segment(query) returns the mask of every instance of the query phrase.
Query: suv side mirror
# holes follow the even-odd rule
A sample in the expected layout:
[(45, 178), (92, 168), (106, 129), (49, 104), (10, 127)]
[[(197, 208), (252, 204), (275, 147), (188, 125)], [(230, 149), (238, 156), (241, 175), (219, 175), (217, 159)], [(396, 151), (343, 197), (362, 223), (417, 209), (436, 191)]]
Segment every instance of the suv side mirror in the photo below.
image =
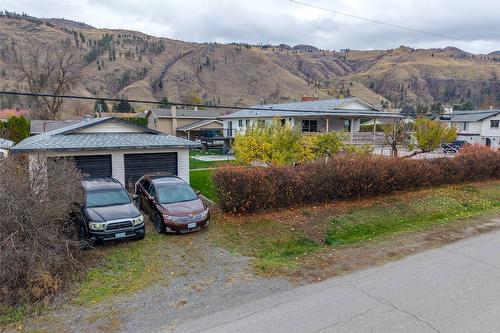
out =
[(200, 195), (202, 193), (198, 190), (196, 190), (195, 193), (196, 195)]
[(136, 194), (132, 195), (132, 197), (133, 200), (138, 200), (139, 198), (140, 197)]

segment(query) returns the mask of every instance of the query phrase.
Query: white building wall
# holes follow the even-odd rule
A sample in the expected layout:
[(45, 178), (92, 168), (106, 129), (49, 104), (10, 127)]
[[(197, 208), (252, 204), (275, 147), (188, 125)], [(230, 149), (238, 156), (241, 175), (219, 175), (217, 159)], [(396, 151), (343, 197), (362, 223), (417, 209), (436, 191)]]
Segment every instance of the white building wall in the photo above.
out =
[(487, 137), (500, 137), (500, 128), (492, 128), (491, 125), (491, 120), (500, 120), (500, 113), (499, 115), (485, 119), (480, 125), (481, 125), (481, 135)]

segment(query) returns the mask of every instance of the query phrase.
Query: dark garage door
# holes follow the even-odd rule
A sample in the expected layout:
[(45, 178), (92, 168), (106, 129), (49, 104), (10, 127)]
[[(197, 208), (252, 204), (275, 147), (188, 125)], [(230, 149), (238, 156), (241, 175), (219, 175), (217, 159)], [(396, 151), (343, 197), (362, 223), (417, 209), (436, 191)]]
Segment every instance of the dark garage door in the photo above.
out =
[(125, 174), (125, 180), (126, 184), (134, 183), (142, 176), (146, 173), (163, 172), (167, 172), (177, 176), (177, 153), (148, 153), (144, 154), (124, 154)]
[(73, 158), (78, 169), (88, 176), (93, 177), (112, 177), (112, 166), (111, 155), (89, 155), (87, 156), (74, 156)]

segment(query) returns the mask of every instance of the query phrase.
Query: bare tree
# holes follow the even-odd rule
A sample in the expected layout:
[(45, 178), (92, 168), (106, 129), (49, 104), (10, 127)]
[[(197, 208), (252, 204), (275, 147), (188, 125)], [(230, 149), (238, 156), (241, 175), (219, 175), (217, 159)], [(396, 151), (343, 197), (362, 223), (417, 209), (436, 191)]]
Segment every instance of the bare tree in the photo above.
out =
[(411, 135), (409, 126), (405, 122), (401, 120), (395, 120), (388, 123), (383, 126), (384, 132), (384, 139), (385, 143), (390, 145), (391, 151), (393, 157), (398, 157), (398, 146), (403, 146), (408, 147), (411, 142)]
[[(42, 46), (31, 40), (26, 47), (22, 48), (19, 53), (17, 58), (19, 67), (31, 93), (41, 93), (59, 95), (66, 93), (71, 86), (75, 84), (80, 75), (80, 70), (79, 61), (77, 55), (72, 51), (71, 47), (64, 46), (59, 44), (55, 45)], [(63, 98), (40, 96), (34, 98), (38, 109), (33, 113), (42, 119), (56, 119), (61, 111), (63, 103)]]

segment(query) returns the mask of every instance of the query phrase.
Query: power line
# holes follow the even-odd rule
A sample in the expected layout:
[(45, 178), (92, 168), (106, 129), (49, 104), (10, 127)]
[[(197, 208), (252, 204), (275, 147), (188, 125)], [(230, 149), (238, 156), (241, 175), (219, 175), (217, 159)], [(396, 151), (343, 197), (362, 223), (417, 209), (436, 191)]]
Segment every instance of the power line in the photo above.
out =
[[(7, 91), (0, 91), (0, 95), (28, 96), (29, 97), (45, 97), (69, 99), (94, 100), (100, 100), (112, 102), (120, 102), (125, 101), (133, 103), (150, 104), (158, 105), (162, 103), (159, 101), (144, 100), (124, 99), (116, 98), (96, 97), (69, 95), (62, 95), (42, 93), (21, 92)], [(189, 107), (222, 109), (241, 110), (264, 111), (291, 112), (309, 112), (304, 110), (273, 108), (244, 107), (217, 105), (191, 104), (190, 103), (170, 102), (166, 104), (174, 106), (182, 106)], [(314, 112), (329, 112), (332, 110), (314, 110)]]
[[(335, 14), (357, 19), (366, 21), (378, 24), (413, 32), (430, 35), (436, 37), (458, 41), (466, 43), (477, 42), (482, 43), (482, 41), (469, 41), (463, 40), (453, 37), (432, 32), (422, 30), (406, 26), (396, 24), (384, 21), (378, 20), (373, 19), (338, 11), (308, 3), (303, 2), (295, 0), (288, 0), (288, 1), (299, 5), (306, 6), (312, 8), (329, 12)], [(485, 42), (490, 45), (492, 43)]]

